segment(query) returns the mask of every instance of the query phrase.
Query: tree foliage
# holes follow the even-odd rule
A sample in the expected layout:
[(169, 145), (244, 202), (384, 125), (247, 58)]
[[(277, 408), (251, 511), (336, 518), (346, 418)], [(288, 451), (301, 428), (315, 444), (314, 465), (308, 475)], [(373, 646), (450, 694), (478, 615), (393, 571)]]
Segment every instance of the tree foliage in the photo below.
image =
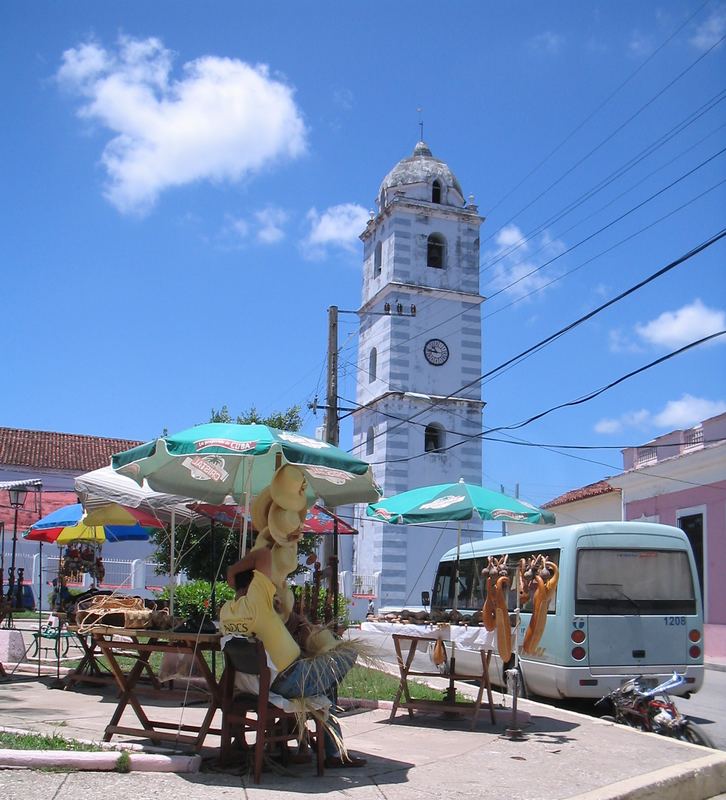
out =
[(282, 412), (275, 412), (266, 417), (261, 416), (254, 405), (233, 419), (227, 405), (223, 405), (219, 410), (212, 409), (209, 422), (248, 424), (261, 424), (281, 430), (296, 431), (302, 426), (301, 407), (297, 405), (293, 406)]

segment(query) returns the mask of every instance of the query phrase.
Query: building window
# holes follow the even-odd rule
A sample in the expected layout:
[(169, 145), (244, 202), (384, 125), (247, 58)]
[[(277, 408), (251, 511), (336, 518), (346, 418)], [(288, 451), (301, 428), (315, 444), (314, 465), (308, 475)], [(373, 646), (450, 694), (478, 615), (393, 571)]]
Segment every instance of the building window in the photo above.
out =
[(444, 446), (444, 429), (438, 424), (433, 423), (426, 426), (424, 435), (425, 441), (424, 445), (426, 453), (435, 452), (439, 452), (443, 450)]
[(657, 452), (655, 447), (645, 447), (637, 449), (636, 466), (642, 466), (657, 461)]
[(440, 233), (434, 233), (428, 236), (427, 247), (427, 266), (435, 268), (444, 268), (446, 240)]
[(366, 436), (366, 455), (371, 455), (374, 451), (374, 431), (373, 427), (369, 427)]
[(441, 184), (438, 180), (434, 180), (432, 186), (432, 202), (439, 204), (441, 203)]
[(698, 427), (686, 431), (684, 437), (684, 446), (687, 448), (697, 447), (703, 445), (703, 427)]
[(376, 348), (372, 348), (369, 355), (369, 382), (375, 381), (377, 376), (377, 352)]
[(378, 277), (381, 273), (382, 263), (382, 242), (378, 241), (375, 247), (374, 256), (374, 277)]

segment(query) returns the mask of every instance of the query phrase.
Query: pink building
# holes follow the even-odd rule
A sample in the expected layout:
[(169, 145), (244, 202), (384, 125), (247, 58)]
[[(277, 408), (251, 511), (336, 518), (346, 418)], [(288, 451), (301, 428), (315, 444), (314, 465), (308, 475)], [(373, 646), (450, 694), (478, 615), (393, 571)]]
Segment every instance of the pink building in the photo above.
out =
[(673, 431), (638, 447), (623, 449), (624, 473), (607, 479), (613, 487), (621, 488), (624, 520), (646, 520), (681, 527), (690, 540), (698, 568), (703, 598), (705, 622), (713, 624), (726, 624), (726, 582), (723, 578), (723, 565), (726, 561), (726, 413), (705, 420), (691, 429)]

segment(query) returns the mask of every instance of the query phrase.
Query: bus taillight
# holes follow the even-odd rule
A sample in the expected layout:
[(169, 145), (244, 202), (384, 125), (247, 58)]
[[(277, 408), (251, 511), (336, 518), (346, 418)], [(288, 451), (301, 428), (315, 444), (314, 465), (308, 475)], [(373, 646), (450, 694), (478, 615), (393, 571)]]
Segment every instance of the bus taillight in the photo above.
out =
[(584, 659), (586, 655), (586, 650), (582, 647), (578, 646), (573, 648), (571, 652), (572, 658), (579, 661)]
[(701, 637), (701, 632), (697, 629), (693, 629), (689, 631), (689, 640), (692, 642), (696, 642), (700, 641)]
[(689, 650), (689, 656), (692, 658), (696, 658), (700, 657), (701, 653), (701, 648), (697, 645), (692, 645)]
[(575, 629), (571, 634), (571, 638), (574, 643), (579, 644), (585, 641), (586, 637), (585, 632), (581, 629)]

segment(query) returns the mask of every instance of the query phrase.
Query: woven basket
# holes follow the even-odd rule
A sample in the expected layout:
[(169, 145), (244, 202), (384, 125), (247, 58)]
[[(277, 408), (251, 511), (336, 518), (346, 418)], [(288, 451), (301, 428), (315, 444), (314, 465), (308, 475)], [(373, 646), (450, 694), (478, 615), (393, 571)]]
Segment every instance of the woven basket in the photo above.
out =
[(80, 602), (76, 608), (75, 621), (77, 625), (87, 627), (98, 625), (123, 628), (140, 629), (149, 627), (152, 620), (152, 610), (145, 608), (144, 602), (142, 598), (119, 597), (104, 595), (96, 595)]

